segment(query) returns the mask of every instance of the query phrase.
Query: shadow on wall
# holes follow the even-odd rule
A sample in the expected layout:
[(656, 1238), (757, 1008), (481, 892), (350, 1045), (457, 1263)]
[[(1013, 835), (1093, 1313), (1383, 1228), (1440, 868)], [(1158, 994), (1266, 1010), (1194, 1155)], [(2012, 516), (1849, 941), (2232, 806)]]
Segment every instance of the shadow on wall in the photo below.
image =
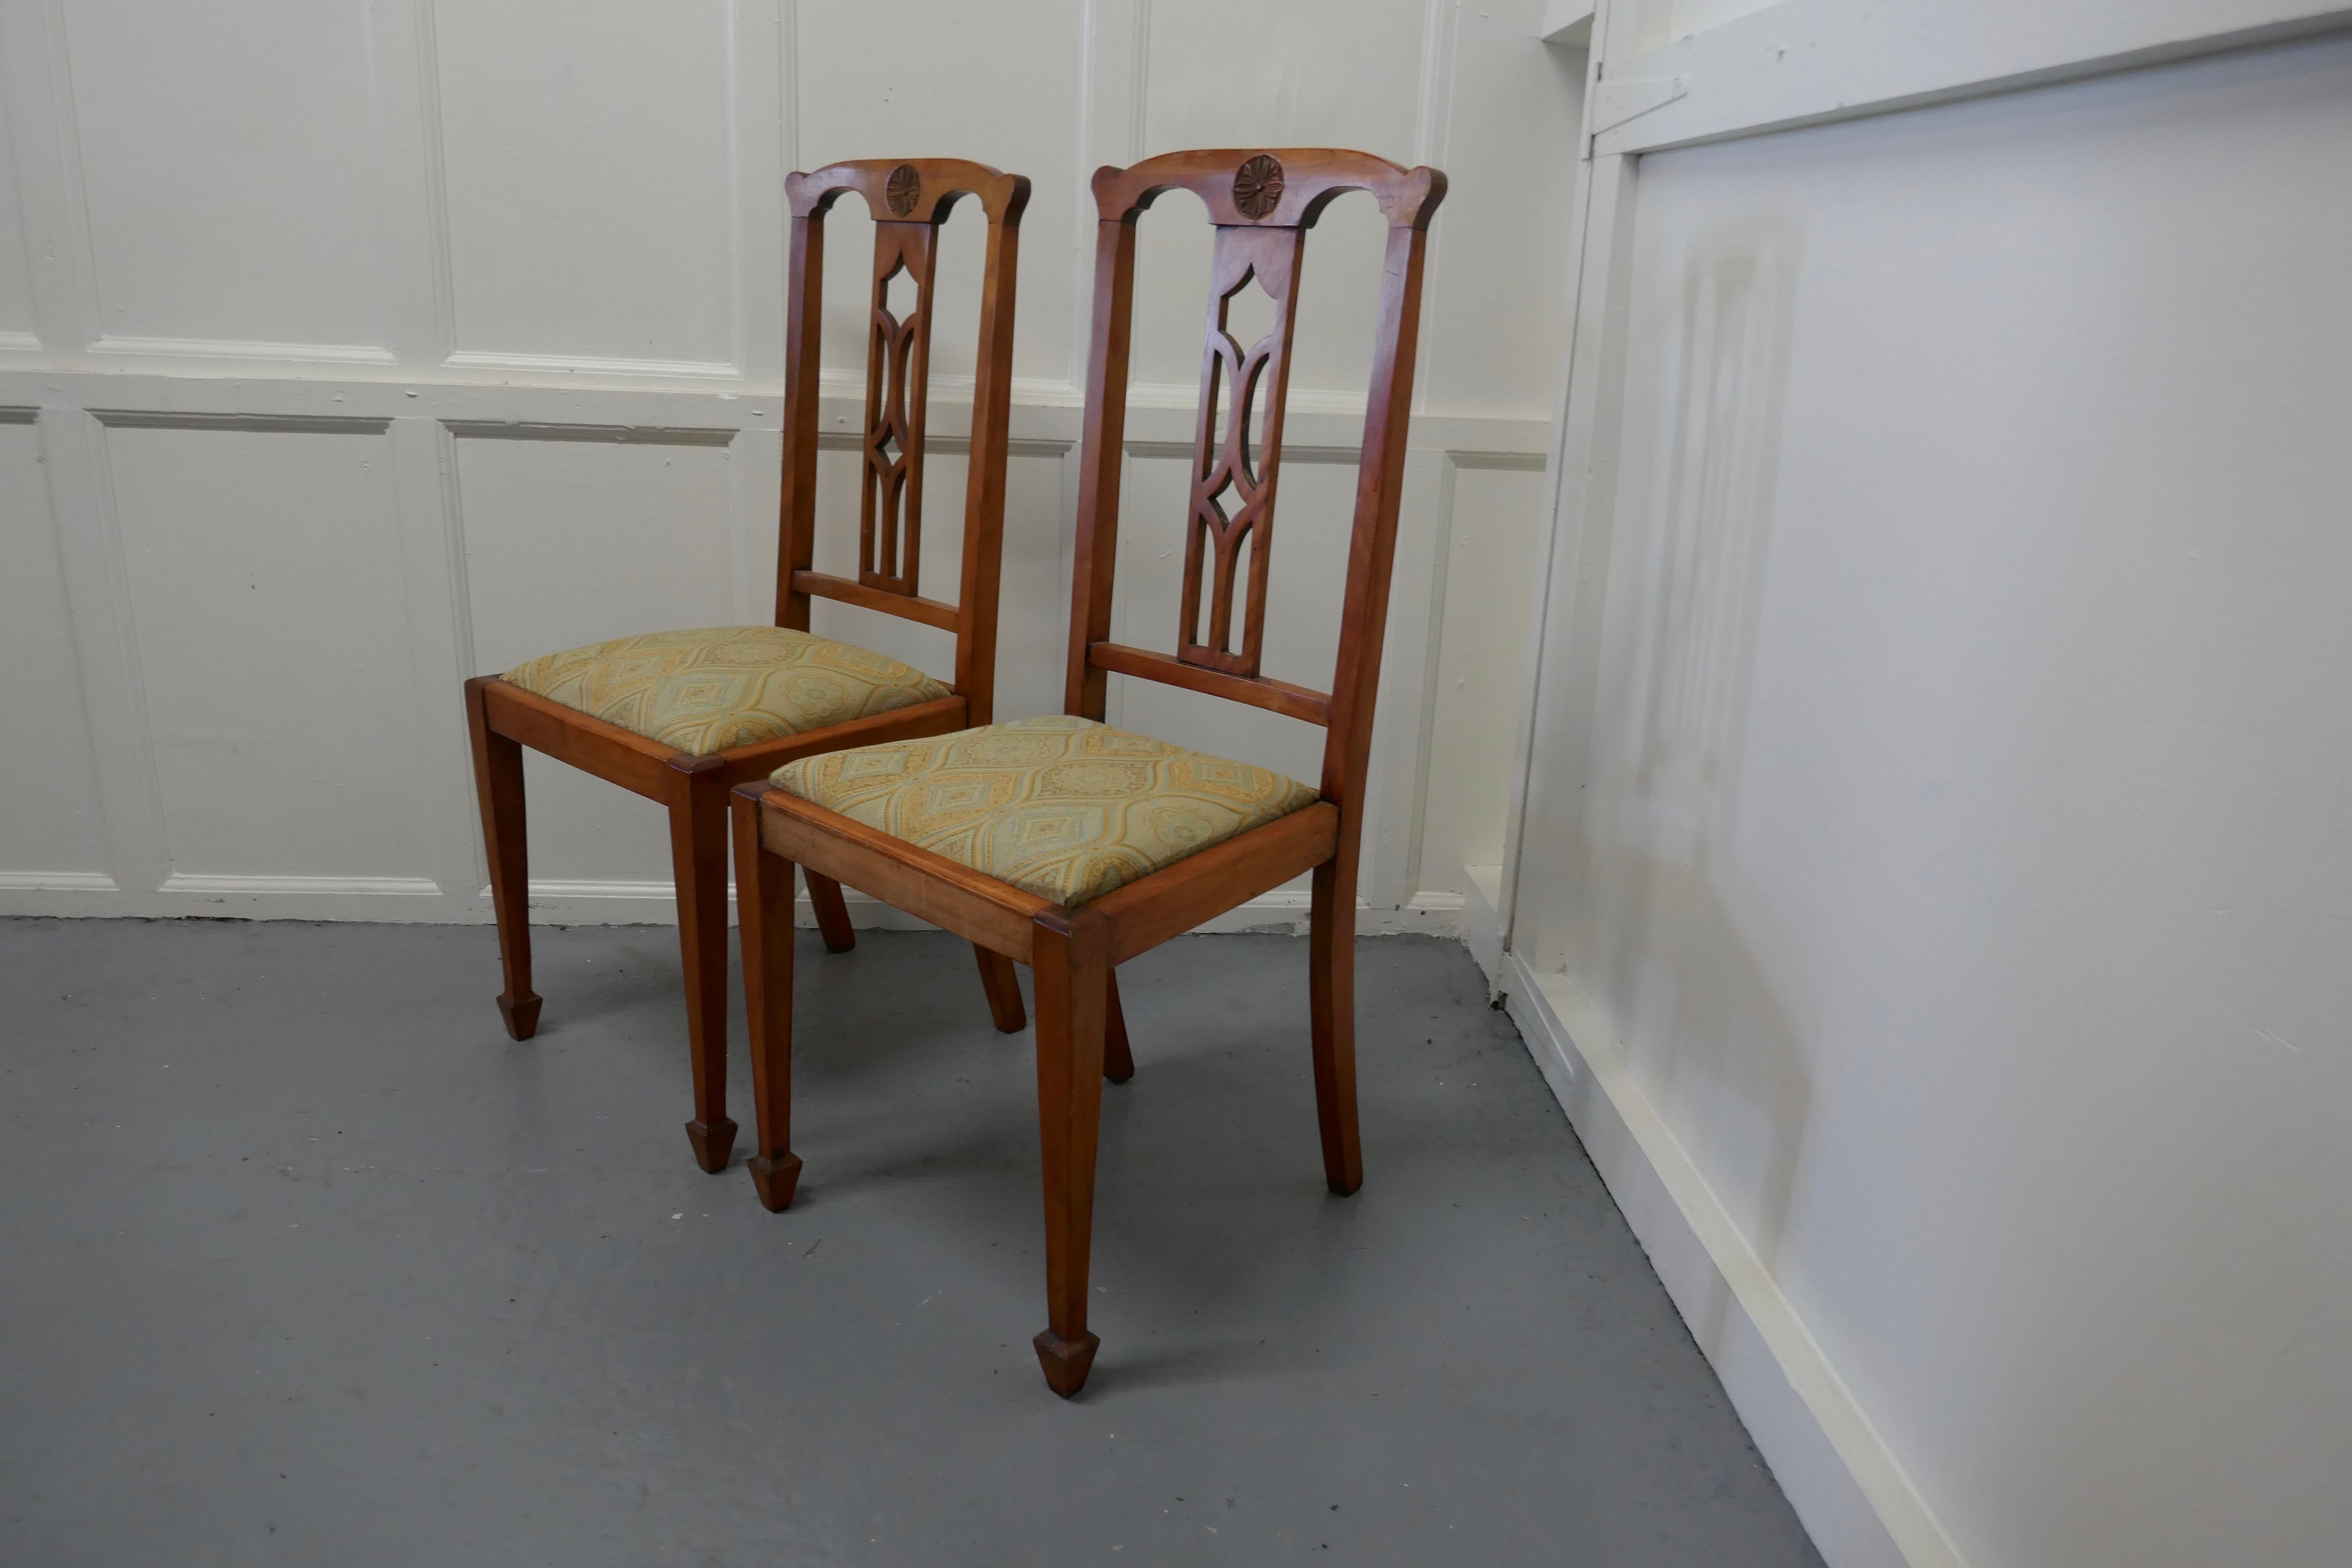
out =
[[(1746, 896), (1738, 866), (1723, 851), (1734, 831), (1771, 525), (1802, 233), (1783, 223), (1755, 219), (1700, 235), (1689, 249), (1678, 321), (1657, 325), (1680, 338), (1670, 384), (1655, 389), (1663, 420), (1650, 445), (1654, 468), (1641, 548), (1619, 558), (1634, 579), (1612, 593), (1613, 629), (1600, 710), (1605, 743), (1589, 830), (1595, 847), (1587, 910), (1588, 989), (1617, 1025), (1634, 1071), (1673, 1121), (1708, 1123), (1707, 1147), (1727, 1152), (1743, 1169), (1723, 1190), (1754, 1195), (1750, 1211), (1734, 1215), (1769, 1268), (1789, 1209), (1812, 1091), (1792, 1023), (1754, 952), (1761, 900)], [(1722, 1330), (1720, 1303), (1692, 1328), (1711, 1343)]]

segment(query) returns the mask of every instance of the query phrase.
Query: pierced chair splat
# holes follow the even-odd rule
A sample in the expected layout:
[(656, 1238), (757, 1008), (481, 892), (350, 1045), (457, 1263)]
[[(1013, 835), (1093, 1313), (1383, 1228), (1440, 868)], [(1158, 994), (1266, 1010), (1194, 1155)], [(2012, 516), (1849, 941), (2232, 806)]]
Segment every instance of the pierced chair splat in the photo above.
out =
[[(793, 762), (735, 791), (736, 837), (758, 1125), (751, 1172), (769, 1209), (789, 1205), (802, 1165), (789, 1141), (793, 959), (788, 921), (794, 865), (835, 878), (974, 942), (988, 964), (1028, 963), (1034, 974), (1049, 1325), (1034, 1342), (1048, 1384), (1067, 1397), (1086, 1383), (1099, 1341), (1087, 1327), (1088, 1264), (1101, 1084), (1133, 1071), (1114, 966), (1304, 873), (1312, 873), (1311, 1053), (1327, 1185), (1342, 1195), (1360, 1185), (1353, 1045), (1353, 936), (1364, 787), (1391, 568), (1417, 336), (1426, 227), (1446, 188), (1443, 174), (1348, 151), (1305, 149), (1180, 152), (1094, 176), (1098, 229), (1065, 713), (866, 746)], [(1261, 671), (1292, 324), (1307, 231), (1332, 199), (1356, 189), (1371, 193), (1387, 220), (1386, 260), (1331, 692), (1276, 681)], [(1175, 653), (1110, 642), (1138, 216), (1160, 194), (1181, 185), (1202, 197), (1217, 229)], [(1111, 673), (1171, 684), (1322, 724), (1327, 739), (1316, 786), (1104, 723)], [(1233, 298), (1254, 281), (1274, 300), (1274, 326), (1251, 345), (1228, 331)], [(1249, 439), (1263, 399), (1263, 436)]]
[[(522, 751), (526, 745), (662, 804), (668, 811), (686, 989), (695, 1113), (686, 1128), (699, 1165), (715, 1173), (728, 1166), (737, 1127), (725, 1114), (728, 788), (795, 760), (843, 748), (947, 733), (990, 721), (994, 673), (1018, 229), (1030, 190), (1027, 179), (960, 159), (853, 161), (789, 176), (786, 190), (792, 214), (779, 563), (773, 625), (656, 632), (553, 653), (466, 683), (465, 695), (506, 987), (498, 1003), (515, 1040), (533, 1036), (543, 1004), (532, 987)], [(875, 218), (874, 329), (870, 334), (859, 574), (853, 579), (814, 571), (824, 222), (828, 208), (850, 192), (862, 196)], [(934, 270), (940, 224), (967, 201), (983, 213), (987, 231), (959, 598), (951, 604), (918, 595), (921, 473)], [(942, 681), (891, 658), (811, 633), (811, 598), (827, 597), (947, 630), (956, 637), (952, 679)], [(805, 880), (826, 948), (845, 952), (856, 942), (838, 881), (811, 867)], [(1023, 1027), (1018, 990), (985, 950), (981, 963), (995, 1022), (1009, 1031)], [(917, 302), (902, 321), (887, 310), (889, 282), (909, 274)]]

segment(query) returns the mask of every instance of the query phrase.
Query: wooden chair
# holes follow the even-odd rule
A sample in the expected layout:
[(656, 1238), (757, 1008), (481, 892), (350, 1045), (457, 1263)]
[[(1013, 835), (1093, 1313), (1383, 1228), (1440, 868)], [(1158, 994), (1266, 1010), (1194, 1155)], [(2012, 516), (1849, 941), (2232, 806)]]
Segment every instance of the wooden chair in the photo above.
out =
[[(525, 744), (665, 805), (669, 813), (696, 1107), (686, 1131), (705, 1172), (727, 1167), (737, 1125), (725, 1115), (728, 788), (799, 756), (883, 741), (947, 732), (990, 721), (994, 675), (1018, 226), (1031, 188), (1026, 178), (962, 160), (851, 161), (788, 178), (792, 219), (779, 563), (773, 627), (715, 628), (594, 645), (466, 682), (466, 699), (506, 986), (499, 1004), (512, 1038), (533, 1035), (542, 1002), (531, 986), (521, 750)], [(988, 225), (959, 598), (950, 604), (919, 595), (921, 488), (934, 268), (940, 224), (963, 196), (976, 198)], [(824, 219), (830, 205), (851, 191), (864, 197), (876, 221), (858, 574), (855, 580), (814, 572)], [(809, 637), (811, 596), (835, 599), (948, 630), (956, 636), (954, 680), (947, 687), (882, 655)], [(855, 942), (838, 883), (812, 868), (806, 880), (827, 948), (844, 952)], [(1017, 984), (1006, 994), (995, 965), (982, 959), (999, 1026), (1022, 1028)], [(890, 280), (903, 271), (915, 288), (915, 306), (903, 321), (887, 309)]]
[[(1101, 1079), (1132, 1072), (1113, 966), (1311, 869), (1311, 1053), (1328, 1185), (1344, 1195), (1360, 1185), (1353, 1064), (1353, 933), (1363, 790), (1390, 584), (1416, 342), (1425, 229), (1446, 188), (1444, 174), (1347, 151), (1174, 153), (1094, 176), (1099, 224), (1065, 719), (1003, 723), (970, 735), (860, 749), (800, 763), (735, 791), (737, 870), (751, 1034), (758, 1147), (748, 1166), (769, 1209), (790, 1205), (802, 1162), (789, 1149), (793, 866), (797, 865), (868, 892), (974, 942), (984, 957), (1033, 967), (1045, 1196), (1049, 1327), (1034, 1342), (1049, 1385), (1066, 1397), (1083, 1386), (1099, 1342), (1087, 1328), (1088, 1257)], [(1288, 357), (1305, 232), (1339, 194), (1368, 189), (1389, 221), (1386, 264), (1332, 693), (1318, 692), (1259, 674)], [(1109, 642), (1138, 216), (1160, 193), (1181, 185), (1201, 196), (1217, 227), (1177, 652), (1172, 656)], [(1108, 673), (1150, 679), (1305, 719), (1328, 730), (1319, 789), (1100, 726)], [(1246, 350), (1225, 331), (1228, 303), (1254, 277), (1274, 300), (1275, 325)], [(1086, 839), (1087, 822), (1123, 812), (1133, 839)], [(1253, 399), (1267, 399), (1262, 453), (1249, 448)], [(1047, 845), (1034, 864), (1017, 861), (1033, 842)], [(1237, 562), (1244, 541), (1252, 543), (1245, 583)]]

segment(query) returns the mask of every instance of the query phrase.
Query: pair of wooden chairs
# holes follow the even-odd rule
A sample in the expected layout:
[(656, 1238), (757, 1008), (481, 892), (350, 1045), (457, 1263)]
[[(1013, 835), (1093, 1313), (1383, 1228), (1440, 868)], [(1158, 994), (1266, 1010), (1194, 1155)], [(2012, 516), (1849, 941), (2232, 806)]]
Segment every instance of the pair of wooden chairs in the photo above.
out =
[[(1353, 935), (1362, 797), (1387, 607), (1416, 346), (1425, 230), (1446, 189), (1443, 174), (1337, 149), (1174, 153), (1094, 176), (1099, 223), (1065, 715), (990, 722), (1017, 226), (1028, 182), (957, 160), (855, 162), (793, 177), (778, 626), (659, 635), (555, 655), (467, 688), (507, 985), (499, 1004), (517, 1039), (531, 1033), (541, 1002), (530, 986), (520, 745), (532, 745), (668, 805), (675, 851), (697, 1106), (688, 1131), (706, 1171), (724, 1168), (736, 1126), (724, 1116), (724, 817), (730, 786), (757, 1121), (751, 1174), (772, 1212), (791, 1204), (802, 1164), (789, 1145), (794, 866), (805, 876), (827, 948), (849, 946), (844, 883), (971, 940), (997, 1027), (1024, 1026), (1015, 964), (1034, 971), (1049, 1325), (1034, 1342), (1048, 1384), (1066, 1397), (1084, 1385), (1099, 1342), (1087, 1328), (1088, 1259), (1101, 1082), (1133, 1073), (1115, 966), (1305, 872), (1313, 874), (1309, 963), (1313, 1070), (1328, 1186), (1342, 1195), (1360, 1186), (1353, 1052)], [(1368, 190), (1388, 221), (1386, 258), (1332, 691), (1318, 692), (1261, 674), (1282, 423), (1305, 235), (1331, 200)], [(1109, 641), (1139, 216), (1160, 195), (1181, 186), (1201, 198), (1216, 230), (1176, 653)], [(963, 195), (978, 197), (989, 225), (960, 604), (920, 598), (915, 574), (931, 277), (939, 222)], [(813, 572), (823, 223), (828, 206), (855, 190), (877, 219), (859, 573), (855, 582)], [(1157, 680), (1322, 724), (1328, 733), (1318, 788), (1104, 724), (1111, 673)], [(806, 637), (812, 594), (893, 613), (957, 633), (957, 679), (947, 689), (892, 660)], [(1254, 280), (1273, 300), (1274, 326), (1251, 346), (1226, 331), (1231, 301)], [(918, 303), (903, 322), (886, 308), (887, 284), (901, 269), (913, 276)]]

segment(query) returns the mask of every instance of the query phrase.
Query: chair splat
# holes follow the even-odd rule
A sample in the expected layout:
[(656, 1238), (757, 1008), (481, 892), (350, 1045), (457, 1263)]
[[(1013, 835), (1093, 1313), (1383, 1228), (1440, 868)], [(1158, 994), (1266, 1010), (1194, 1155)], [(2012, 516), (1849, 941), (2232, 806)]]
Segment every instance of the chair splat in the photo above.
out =
[[(913, 596), (919, 593), (921, 499), (932, 296), (939, 229), (935, 224), (893, 221), (877, 223), (866, 402), (859, 564), (859, 583), (880, 591)], [(891, 281), (903, 273), (914, 286), (915, 300), (903, 321), (888, 308)]]
[[(785, 188), (792, 216), (785, 364), (785, 458), (780, 494), (782, 526), (775, 616), (778, 626), (808, 630), (814, 595), (952, 631), (957, 640), (955, 689), (967, 698), (975, 724), (990, 718), (994, 664), (1019, 223), (1031, 190), (1028, 180), (961, 159), (849, 161), (789, 177)], [(955, 600), (920, 595), (921, 508), (935, 273), (940, 225), (966, 201), (982, 208), (986, 230), (960, 584)], [(866, 384), (860, 438), (861, 521), (856, 577), (814, 570), (824, 224), (828, 208), (852, 193), (862, 198), (876, 227), (867, 328)], [(901, 314), (891, 308), (892, 284), (902, 275), (913, 285), (914, 300)]]
[[(1282, 429), (1304, 228), (1231, 226), (1218, 227), (1214, 249), (1180, 622), (1179, 658), (1184, 662), (1243, 677), (1257, 676), (1262, 658), (1267, 584)], [(1234, 300), (1255, 281), (1275, 303), (1275, 322), (1263, 339), (1245, 349), (1228, 331)], [(1241, 553), (1245, 543), (1250, 552), (1239, 647), (1234, 643), (1234, 611)], [(1255, 404), (1263, 395), (1265, 410), (1263, 437), (1254, 451), (1250, 438)], [(1209, 625), (1204, 637), (1200, 623), (1205, 585)]]

